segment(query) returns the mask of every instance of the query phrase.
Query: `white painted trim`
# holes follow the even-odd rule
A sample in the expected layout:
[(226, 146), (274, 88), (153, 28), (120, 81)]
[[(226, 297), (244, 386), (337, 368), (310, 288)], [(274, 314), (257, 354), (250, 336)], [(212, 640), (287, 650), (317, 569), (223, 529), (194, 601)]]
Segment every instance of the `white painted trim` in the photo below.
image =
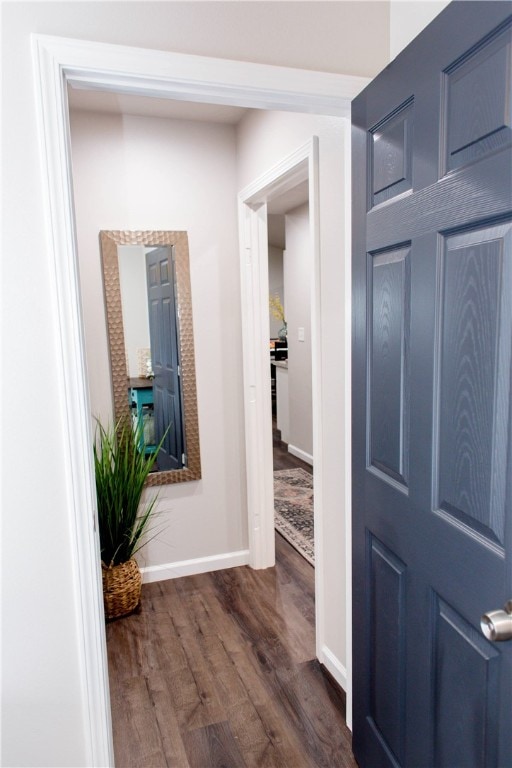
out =
[(249, 550), (241, 550), (236, 552), (228, 553), (201, 558), (191, 559), (173, 563), (167, 563), (153, 566), (141, 567), (140, 569), (143, 576), (143, 583), (148, 583), (194, 575), (229, 568), (247, 565), (249, 564)]
[(241, 254), (243, 356), (247, 478), (251, 565), (256, 568), (264, 568), (274, 564), (275, 559), (271, 422), (268, 416), (270, 412), (270, 384), (267, 346), (264, 342), (269, 336), (268, 301), (268, 247), (266, 235), (267, 204), (302, 181), (309, 180), (309, 220), (312, 264), (311, 300), (312, 370), (313, 452), (315, 465), (314, 482), (315, 569), (316, 653), (319, 657), (324, 640), (324, 581), (323, 536), (322, 391), (320, 245), (319, 204), (319, 144), (317, 136), (309, 141), (239, 193), (240, 242)]
[(42, 176), (47, 232), (47, 248), (54, 271), (54, 291), (51, 297), (56, 321), (55, 337), (59, 342), (59, 368), (58, 373), (67, 443), (66, 460), (62, 473), (68, 497), (69, 527), (73, 550), (71, 559), (75, 568), (72, 576), (78, 615), (79, 661), (83, 702), (86, 763), (92, 766), (114, 765), (113, 753), (99, 545), (96, 529), (96, 493), (91, 451), (92, 440), (90, 411), (78, 279), (69, 139), (69, 123), (67, 111), (67, 95), (59, 64), (36, 38), (33, 42), (33, 55), (35, 64), (38, 130), (41, 141)]
[(312, 404), (313, 412), (312, 427), (314, 470), (314, 512), (315, 588), (315, 645), (317, 658), (324, 643), (325, 633), (325, 573), (323, 521), (324, 498), (323, 425), (322, 375), (323, 371), (322, 352), (321, 276), (320, 206), (319, 147), (318, 137), (314, 137), (312, 151), (309, 156), (309, 221), (312, 258), (311, 300), (311, 337), (312, 359)]
[(308, 180), (310, 143), (309, 142), (286, 157), (245, 188), (239, 194), (239, 198), (245, 205), (259, 205), (263, 202), (268, 203), (279, 197), (288, 190)]
[[(68, 492), (69, 524), (73, 545), (72, 560), (76, 567), (72, 575), (76, 601), (84, 718), (84, 736), (88, 764), (92, 768), (113, 764), (113, 755), (104, 624), (100, 587), (99, 550), (96, 530), (95, 488), (91, 456), (91, 420), (86, 369), (73, 204), (72, 169), (69, 146), (69, 118), (67, 102), (67, 85), (109, 91), (251, 107), (349, 116), (351, 99), (370, 81), (361, 78), (178, 54), (33, 34), (32, 40), (39, 135), (41, 139), (42, 185), (48, 236), (46, 246), (55, 274), (55, 291), (51, 298), (55, 309), (56, 339), (60, 346), (59, 377), (68, 453), (62, 476)], [(261, 242), (266, 234), (266, 207), (245, 205), (240, 220), (242, 231), (250, 232), (252, 242)], [(272, 564), (274, 547), (258, 549), (263, 537), (249, 533), (250, 562)], [(249, 401), (257, 395), (259, 408), (262, 387), (261, 371), (245, 389)], [(251, 253), (242, 255), (246, 271), (251, 272)], [(265, 478), (265, 467), (254, 462), (252, 470)], [(252, 319), (246, 314), (244, 321), (246, 333)], [(318, 432), (314, 438), (315, 461), (319, 438)], [(263, 495), (268, 502), (272, 492), (265, 488)], [(245, 363), (247, 377), (251, 373), (249, 362)], [(315, 339), (319, 348), (317, 326)], [(321, 552), (315, 555), (321, 563)], [(317, 602), (317, 613), (323, 611)]]
[[(254, 344), (255, 339), (269, 338), (269, 315), (261, 311), (262, 305), (268, 306), (267, 207), (265, 203), (255, 206), (246, 205), (239, 199), (239, 222), (243, 356), (244, 406), (245, 428), (248, 527), (250, 559), (251, 568), (271, 568), (275, 563), (275, 542), (269, 531), (269, 510), (273, 510), (273, 476), (271, 422), (269, 416), (271, 408), (270, 367), (268, 363), (268, 345)], [(273, 532), (273, 517), (271, 527)]]
[(319, 660), (324, 666), (344, 691), (347, 691), (347, 672), (345, 668), (338, 659), (327, 646), (324, 645), (319, 656)]
[(352, 635), (352, 217), (351, 126), (347, 120), (347, 132), (345, 140), (344, 174), (345, 258), (345, 293), (344, 297), (345, 315), (344, 401), (344, 411), (346, 416), (344, 448), (345, 456), (344, 476), (345, 498), (345, 552), (346, 632), (346, 720), (348, 728), (352, 730), (353, 719), (352, 676), (352, 648), (353, 644)]
[(313, 460), (313, 456), (291, 444), (288, 444), (288, 452), (312, 466), (314, 462)]
[(67, 81), (75, 87), (129, 94), (150, 95), (164, 98), (290, 111), (302, 111), (347, 117), (350, 113), (350, 102), (369, 82), (368, 78), (213, 58), (62, 38), (41, 35), (37, 37), (56, 61), (63, 62)]
[[(309, 179), (310, 209), (311, 252), (315, 264), (319, 261), (318, 216), (318, 138), (314, 138), (296, 150), (240, 192), (239, 203), (243, 355), (244, 397), (248, 511), (249, 523), (250, 565), (255, 568), (271, 567), (275, 560), (272, 434), (271, 435), (270, 371), (267, 341), (269, 337), (267, 204), (301, 182)], [(313, 391), (313, 446), (318, 434), (314, 429), (321, 417), (316, 395), (321, 392), (321, 387)], [(319, 308), (316, 292), (312, 299), (312, 338), (321, 318), (314, 323), (313, 315)], [(320, 345), (313, 345), (313, 370), (320, 370)], [(315, 554), (316, 574), (321, 573), (322, 563)], [(312, 295), (315, 290), (315, 276), (312, 281)]]

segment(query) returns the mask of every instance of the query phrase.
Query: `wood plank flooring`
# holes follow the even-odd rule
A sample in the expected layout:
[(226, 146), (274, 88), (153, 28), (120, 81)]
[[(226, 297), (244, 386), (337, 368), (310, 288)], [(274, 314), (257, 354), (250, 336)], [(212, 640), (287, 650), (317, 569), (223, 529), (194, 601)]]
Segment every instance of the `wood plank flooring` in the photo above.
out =
[(344, 719), (344, 695), (331, 681), (314, 657), (314, 570), (278, 533), (276, 537), (277, 567), (258, 571), (243, 567), (144, 585), (141, 606), (137, 613), (106, 625), (116, 768), (316, 768), (358, 768), (351, 753), (351, 738)]
[(313, 467), (292, 454), (288, 452), (288, 445), (281, 440), (281, 432), (277, 428), (276, 420), (273, 416), (272, 423), (273, 449), (273, 470), (277, 470), (295, 468), (302, 468), (309, 473), (313, 474)]

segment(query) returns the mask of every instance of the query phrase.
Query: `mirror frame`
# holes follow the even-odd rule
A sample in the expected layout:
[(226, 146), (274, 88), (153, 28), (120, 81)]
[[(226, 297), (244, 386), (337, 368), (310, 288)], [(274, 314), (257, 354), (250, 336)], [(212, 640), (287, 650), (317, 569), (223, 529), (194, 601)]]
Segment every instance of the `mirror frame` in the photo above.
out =
[(116, 421), (130, 416), (128, 397), (128, 382), (119, 272), (118, 245), (160, 246), (165, 245), (174, 247), (176, 274), (176, 299), (179, 317), (179, 346), (183, 417), (187, 464), (185, 468), (152, 472), (146, 480), (146, 485), (161, 485), (179, 483), (201, 479), (200, 448), (192, 313), (192, 303), (189, 264), (188, 235), (186, 231), (147, 231), (101, 230), (100, 239), (109, 348), (114, 417)]

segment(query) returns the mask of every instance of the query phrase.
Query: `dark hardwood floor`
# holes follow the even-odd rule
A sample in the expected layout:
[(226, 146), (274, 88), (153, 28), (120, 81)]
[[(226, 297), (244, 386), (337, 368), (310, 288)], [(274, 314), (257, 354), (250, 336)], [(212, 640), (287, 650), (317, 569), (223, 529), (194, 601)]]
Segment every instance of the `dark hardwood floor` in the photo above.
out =
[(273, 470), (277, 470), (295, 468), (302, 468), (312, 475), (313, 467), (292, 454), (288, 452), (288, 447), (286, 443), (282, 442), (281, 438), (281, 434), (277, 427), (275, 416), (273, 416), (272, 421), (273, 449)]
[(351, 752), (351, 737), (344, 720), (344, 697), (315, 659), (314, 600), (314, 570), (301, 556), (276, 533), (277, 567), (258, 571), (243, 567), (144, 585), (141, 608), (135, 614), (106, 625), (116, 768), (186, 768), (315, 768), (357, 768)]

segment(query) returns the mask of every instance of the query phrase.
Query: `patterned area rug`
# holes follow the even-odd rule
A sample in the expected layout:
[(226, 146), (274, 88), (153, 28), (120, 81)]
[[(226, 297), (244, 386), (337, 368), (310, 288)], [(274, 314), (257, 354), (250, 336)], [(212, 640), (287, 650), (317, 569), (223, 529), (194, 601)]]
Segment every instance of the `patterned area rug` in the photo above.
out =
[(314, 534), (313, 511), (313, 476), (304, 470), (297, 467), (297, 469), (280, 470), (274, 471), (274, 490), (275, 528), (308, 562), (314, 565)]

